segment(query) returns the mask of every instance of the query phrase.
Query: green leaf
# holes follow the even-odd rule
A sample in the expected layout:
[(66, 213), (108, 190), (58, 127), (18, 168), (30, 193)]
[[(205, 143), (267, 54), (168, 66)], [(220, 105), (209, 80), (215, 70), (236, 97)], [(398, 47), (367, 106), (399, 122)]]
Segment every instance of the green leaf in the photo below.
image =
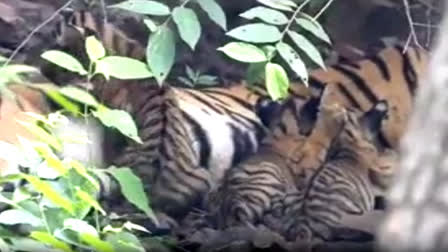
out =
[(76, 190), (76, 195), (83, 201), (87, 203), (101, 213), (102, 215), (106, 215), (106, 213), (104, 210), (96, 200), (88, 193), (77, 187)]
[(265, 80), (266, 78), (266, 84), (267, 90), (273, 100), (278, 100), (287, 97), (288, 93), (289, 85), (289, 81), (286, 73), (284, 69), (280, 65), (273, 63), (267, 63), (265, 69), (266, 75)]
[(89, 36), (88, 38), (87, 36), (85, 43), (86, 51), (88, 56), (91, 61), (95, 62), (99, 59), (104, 57), (106, 54), (105, 48), (103, 46), (100, 41), (99, 41), (94, 37), (96, 36)]
[(47, 146), (36, 146), (35, 148), (37, 152), (41, 155), (40, 156), (44, 158), (48, 166), (58, 173), (59, 175), (64, 176), (65, 176), (69, 169), (62, 162)]
[(329, 37), (322, 27), (318, 22), (314, 20), (310, 17), (302, 13), (301, 17), (300, 17), (296, 19), (296, 23), (301, 27), (311, 33), (318, 38), (323, 41), (331, 45), (331, 42)]
[(79, 88), (72, 86), (67, 86), (69, 87), (64, 87), (60, 89), (59, 90), (60, 93), (74, 100), (87, 105), (91, 106), (95, 108), (99, 106), (98, 102), (92, 95), (85, 91)]
[(79, 61), (71, 55), (63, 52), (61, 51), (54, 50), (50, 50), (45, 52), (40, 56), (43, 58), (63, 68), (81, 75), (87, 75), (88, 73)]
[(29, 212), (19, 209), (9, 209), (11, 210), (6, 210), (0, 213), (0, 224), (9, 225), (24, 224), (28, 224), (34, 227), (42, 227), (43, 225), (42, 221), (40, 219)]
[(74, 214), (74, 209), (73, 205), (70, 200), (67, 199), (62, 196), (47, 183), (43, 181), (36, 177), (24, 174), (21, 175), (29, 182), (29, 183), (33, 185), (34, 188), (55, 204), (67, 210), (69, 213)]
[(281, 34), (277, 27), (269, 25), (262, 23), (256, 23), (252, 24), (249, 24), (237, 27), (226, 33), (229, 36), (243, 41), (255, 43), (267, 43), (279, 41), (281, 37)]
[(116, 78), (125, 80), (130, 79), (143, 79), (153, 77), (152, 73), (146, 64), (138, 60), (126, 57), (116, 56), (109, 56), (97, 61), (97, 67), (99, 64), (102, 71), (107, 71), (107, 75), (109, 75)]
[(154, 33), (150, 36), (148, 44), (146, 53), (148, 64), (154, 75), (160, 86), (164, 81), (168, 75), (174, 63), (175, 57), (175, 39), (173, 31), (167, 26), (162, 26)]
[(145, 250), (139, 240), (136, 236), (128, 232), (121, 232), (117, 233), (113, 233), (108, 235), (106, 239), (109, 243), (113, 244), (114, 247), (116, 251), (137, 252), (144, 252)]
[(308, 73), (306, 68), (303, 62), (298, 54), (292, 47), (287, 44), (283, 42), (276, 43), (276, 47), (278, 51), (281, 56), (288, 64), (295, 73), (301, 78), (304, 83), (308, 83)]
[(194, 69), (191, 69), (187, 64), (186, 66), (186, 71), (188, 78), (191, 78), (189, 79), (194, 80), (196, 77), (196, 73), (192, 70)]
[(176, 7), (173, 11), (173, 19), (176, 24), (181, 38), (189, 45), (192, 50), (194, 50), (196, 45), (199, 40), (201, 32), (201, 27), (198, 19), (194, 11), (188, 8), (182, 7)]
[(231, 42), (222, 47), (219, 47), (217, 50), (224, 52), (226, 55), (232, 58), (242, 62), (247, 62), (251, 63), (258, 62), (262, 62), (267, 61), (267, 58), (265, 54), (262, 50), (255, 46), (254, 45), (242, 42)]
[(145, 18), (143, 21), (144, 23), (148, 28), (151, 32), (153, 32), (157, 30), (157, 26), (155, 22), (148, 18)]
[(296, 7), (296, 4), (293, 2), (289, 0), (256, 0), (259, 2), (269, 7), (280, 10), (288, 11), (292, 12), (293, 11), (293, 7)]
[(251, 20), (255, 18), (258, 18), (267, 23), (273, 24), (276, 25), (283, 25), (288, 23), (288, 18), (282, 12), (272, 9), (260, 6), (258, 6), (250, 9), (239, 15), (244, 18)]
[(144, 212), (157, 223), (157, 219), (152, 211), (149, 207), (149, 201), (143, 188), (144, 188), (142, 182), (139, 177), (134, 174), (131, 169), (127, 168), (112, 168), (107, 170), (107, 172), (111, 173), (114, 178), (119, 182), (122, 194), (126, 197), (126, 199), (137, 207)]
[(225, 13), (219, 4), (214, 0), (197, 0), (198, 3), (203, 10), (208, 14), (209, 18), (222, 28), (223, 30), (227, 30), (227, 24), (226, 17)]
[(105, 126), (109, 127), (113, 127), (120, 131), (121, 133), (139, 143), (143, 143), (142, 142), (138, 135), (138, 131), (136, 126), (130, 114), (125, 111), (121, 110), (109, 109), (105, 107), (99, 106), (97, 111), (93, 111), (93, 115), (101, 121)]
[(162, 3), (157, 1), (141, 0), (130, 0), (122, 2), (121, 3), (109, 6), (109, 7), (114, 8), (118, 8), (126, 10), (137, 13), (150, 15), (161, 16), (165, 16), (170, 14), (170, 10), (169, 7)]
[(218, 83), (217, 78), (216, 76), (206, 75), (202, 75), (198, 78), (197, 82), (198, 84), (207, 85), (217, 85)]
[(265, 82), (265, 67), (267, 63), (266, 62), (262, 62), (260, 63), (254, 63), (249, 65), (246, 75), (246, 80), (248, 84), (263, 83)]
[(30, 237), (41, 242), (45, 244), (50, 245), (54, 248), (59, 249), (65, 252), (72, 252), (72, 251), (69, 245), (59, 240), (52, 235), (46, 232), (34, 231), (32, 233), (31, 231)]
[(321, 55), (314, 45), (307, 39), (304, 36), (293, 31), (287, 31), (288, 34), (294, 42), (302, 51), (308, 55), (308, 57), (325, 70), (325, 66), (322, 58)]

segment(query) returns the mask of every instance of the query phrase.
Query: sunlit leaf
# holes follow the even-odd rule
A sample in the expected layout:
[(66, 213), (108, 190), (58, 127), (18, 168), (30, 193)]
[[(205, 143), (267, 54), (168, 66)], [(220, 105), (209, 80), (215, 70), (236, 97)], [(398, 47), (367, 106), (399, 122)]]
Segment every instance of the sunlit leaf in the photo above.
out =
[(46, 182), (42, 181), (38, 178), (30, 175), (22, 174), (23, 178), (24, 178), (38, 191), (55, 204), (63, 208), (72, 214), (74, 213), (74, 209), (73, 205), (70, 200), (69, 200), (62, 196), (55, 190)]
[(40, 141), (42, 141), (46, 143), (57, 150), (60, 151), (62, 150), (62, 145), (60, 141), (55, 137), (40, 127), (33, 123), (26, 122), (17, 120), (17, 122), (23, 126), (34, 135), (38, 137)]
[(97, 180), (88, 173), (87, 170), (83, 164), (78, 161), (74, 160), (71, 160), (69, 163), (70, 166), (73, 167), (76, 172), (80, 175), (86, 179), (93, 185), (95, 189), (99, 190), (100, 188), (100, 186)]
[(217, 49), (218, 50), (223, 52), (228, 56), (239, 61), (252, 63), (255, 62), (260, 62), (267, 61), (266, 55), (264, 54), (263, 50), (262, 50), (255, 46), (247, 43), (241, 42), (232, 42), (230, 43), (229, 43), (224, 46)]
[(175, 39), (173, 31), (167, 26), (162, 26), (155, 32), (150, 36), (148, 44), (146, 53), (148, 64), (156, 79), (160, 86), (162, 84), (168, 75), (174, 63), (175, 57)]
[(69, 169), (62, 162), (48, 147), (41, 146), (37, 146), (36, 148), (35, 146), (36, 151), (43, 157), (49, 167), (56, 171), (59, 175), (64, 176), (65, 176)]
[(109, 127), (113, 127), (120, 131), (121, 133), (139, 143), (143, 143), (142, 142), (138, 135), (138, 131), (134, 121), (129, 113), (125, 111), (121, 110), (109, 109), (103, 106), (100, 106), (97, 111), (93, 111), (93, 115), (101, 121), (105, 126)]
[(300, 14), (302, 16), (296, 19), (296, 23), (301, 27), (311, 33), (318, 38), (325, 42), (329, 44), (331, 44), (330, 38), (329, 37), (322, 27), (318, 22), (314, 20), (310, 17), (304, 14)]
[(265, 71), (266, 73), (266, 85), (268, 93), (269, 93), (273, 100), (279, 100), (285, 98), (288, 94), (289, 85), (289, 81), (287, 75), (285, 71), (280, 65), (273, 63), (268, 63), (267, 62)]
[(144, 212), (157, 223), (157, 219), (152, 211), (149, 207), (149, 201), (145, 192), (141, 179), (134, 174), (131, 169), (127, 168), (112, 168), (107, 170), (107, 172), (111, 173), (115, 179), (119, 182), (122, 194), (124, 195), (127, 200), (133, 204), (138, 208)]
[(96, 69), (97, 73), (101, 69), (103, 71), (107, 71), (106, 75), (109, 75), (118, 79), (143, 79), (153, 77), (152, 73), (146, 64), (138, 60), (126, 57), (116, 56), (109, 56), (102, 59), (97, 62), (97, 66), (101, 66), (100, 69)]
[(51, 234), (47, 233), (48, 232), (33, 231), (30, 235), (30, 237), (43, 243), (51, 246), (57, 249), (59, 249), (65, 252), (72, 252), (72, 251), (69, 245), (61, 241), (56, 238)]
[(225, 13), (219, 4), (214, 0), (197, 0), (197, 1), (200, 6), (208, 15), (210, 19), (220, 26), (223, 30), (227, 30), (227, 25), (226, 17)]
[(249, 24), (237, 27), (226, 33), (229, 36), (243, 41), (255, 43), (267, 43), (279, 41), (282, 35), (276, 26), (269, 25), (262, 23), (252, 23), (254, 24)]
[(143, 0), (129, 0), (127, 1), (121, 2), (121, 3), (109, 6), (109, 7), (114, 8), (118, 8), (126, 10), (137, 13), (150, 15), (161, 16), (169, 15), (170, 11), (169, 7), (162, 3), (157, 1)]
[(94, 37), (96, 36), (90, 36), (86, 38), (85, 45), (87, 54), (90, 60), (94, 62), (101, 58), (103, 58), (106, 54), (105, 48), (103, 46), (100, 41), (99, 41)]
[(106, 215), (106, 213), (102, 207), (100, 205), (91, 195), (86, 192), (82, 190), (78, 187), (77, 189), (76, 187), (76, 195), (82, 200), (87, 203), (98, 211), (103, 215)]
[(183, 7), (175, 7), (172, 14), (173, 15), (173, 19), (176, 24), (181, 38), (189, 45), (192, 50), (194, 50), (196, 45), (199, 40), (201, 32), (201, 27), (198, 19), (194, 11), (191, 9)]
[(50, 50), (45, 52), (40, 56), (43, 58), (63, 68), (81, 75), (87, 75), (88, 73), (77, 59), (70, 55), (64, 52), (55, 50)]
[(90, 94), (84, 90), (81, 89), (73, 86), (69, 86), (59, 89), (59, 92), (68, 97), (74, 100), (87, 105), (97, 108), (99, 105), (98, 101)]
[(302, 60), (298, 54), (292, 47), (287, 44), (283, 42), (279, 42), (276, 46), (277, 49), (282, 58), (286, 61), (293, 71), (301, 78), (304, 83), (308, 83), (308, 73), (305, 65)]
[(97, 251), (100, 252), (115, 252), (115, 250), (111, 243), (103, 241), (96, 236), (94, 236), (88, 233), (81, 233), (80, 236), (81, 240), (88, 244)]
[(272, 9), (260, 6), (249, 9), (249, 10), (243, 12), (240, 16), (246, 19), (252, 20), (253, 19), (258, 18), (267, 23), (268, 23), (276, 25), (283, 25), (288, 23), (288, 18), (282, 12)]

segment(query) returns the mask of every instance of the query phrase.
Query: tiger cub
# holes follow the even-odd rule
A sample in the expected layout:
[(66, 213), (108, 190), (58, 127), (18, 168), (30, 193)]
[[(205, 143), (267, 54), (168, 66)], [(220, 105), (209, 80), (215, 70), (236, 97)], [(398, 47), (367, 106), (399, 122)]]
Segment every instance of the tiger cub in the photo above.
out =
[(373, 210), (377, 188), (383, 186), (372, 179), (371, 174), (384, 175), (380, 172), (396, 169), (390, 161), (392, 150), (380, 151), (375, 144), (381, 125), (387, 114), (388, 104), (383, 101), (376, 103), (366, 114), (355, 111), (343, 110), (344, 120), (338, 122), (333, 120), (333, 126), (340, 129), (338, 133), (331, 143), (328, 150), (323, 164), (315, 170), (311, 176), (307, 176), (304, 184), (298, 187), (296, 192), (289, 193), (279, 202), (274, 206), (273, 215), (280, 219), (275, 228), (289, 240), (302, 240), (323, 241), (334, 240), (338, 237), (340, 228), (344, 227), (341, 221), (344, 216), (353, 215), (361, 215)]
[[(302, 169), (294, 166), (295, 162), (289, 162), (291, 153), (297, 153), (308, 143), (310, 137), (285, 136), (280, 143), (264, 145), (256, 155), (240, 165), (233, 168), (226, 174), (223, 184), (214, 192), (209, 195), (211, 210), (216, 219), (216, 225), (221, 228), (237, 225), (250, 225), (258, 223), (271, 224), (265, 217), (271, 215), (280, 220), (281, 227), (274, 225), (273, 229), (278, 230), (287, 237), (298, 236), (305, 237), (301, 232), (303, 227), (307, 227), (308, 235), (319, 236), (326, 236), (325, 229), (314, 228), (313, 223), (322, 224), (328, 226), (337, 224), (344, 213), (362, 213), (373, 209), (374, 196), (373, 189), (368, 174), (371, 167), (377, 165), (380, 156), (369, 138), (375, 136), (387, 111), (387, 103), (379, 102), (366, 113), (348, 111), (338, 106), (321, 106), (318, 119), (313, 130), (333, 131), (320, 133), (328, 138), (319, 142), (329, 147), (323, 165), (307, 171), (309, 175), (298, 184), (293, 171)], [(328, 182), (332, 180), (338, 182), (337, 186)], [(309, 214), (309, 205), (313, 210)], [(302, 225), (302, 218), (307, 218)]]

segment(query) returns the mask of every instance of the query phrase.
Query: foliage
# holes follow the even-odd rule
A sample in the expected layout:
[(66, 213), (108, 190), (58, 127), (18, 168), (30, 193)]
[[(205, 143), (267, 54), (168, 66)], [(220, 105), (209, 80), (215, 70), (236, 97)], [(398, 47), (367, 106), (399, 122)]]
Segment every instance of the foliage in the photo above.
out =
[[(277, 54), (283, 59), (296, 76), (300, 78), (305, 85), (308, 81), (308, 71), (302, 58), (304, 54), (320, 67), (324, 68), (323, 59), (318, 50), (308, 37), (311, 36), (326, 43), (330, 44), (330, 39), (321, 26), (316, 20), (333, 0), (318, 1), (302, 0), (299, 5), (295, 1), (287, 0), (257, 0), (261, 5), (250, 9), (240, 14), (241, 17), (252, 22), (235, 28), (227, 32), (227, 35), (241, 42), (231, 42), (217, 49), (235, 60), (252, 64), (257, 64), (256, 68), (258, 72), (254, 72), (254, 65), (250, 68), (252, 74), (263, 75), (261, 80), (266, 79), (266, 84), (270, 82), (271, 87), (267, 87), (269, 94), (275, 99), (284, 98), (287, 93), (275, 93), (279, 90), (288, 89), (289, 82), (276, 82), (280, 79), (267, 80), (266, 77), (278, 76), (277, 73), (266, 73), (270, 69), (280, 69), (267, 66)], [(195, 5), (207, 13), (209, 18), (225, 31), (227, 30), (227, 23), (224, 11), (215, 0), (189, 0), (181, 1), (180, 5), (171, 8), (162, 1), (128, 0), (109, 7), (118, 8), (141, 14), (145, 16), (144, 22), (151, 32), (147, 49), (147, 62), (160, 86), (167, 77), (175, 61), (177, 36), (194, 51), (201, 34), (201, 26), (197, 15), (194, 10)], [(314, 17), (309, 16), (303, 12), (304, 7), (314, 9), (321, 6), (326, 3)], [(190, 74), (189, 80), (181, 76), (181, 81), (193, 87)], [(178, 34), (175, 33), (169, 23), (173, 23), (177, 28)], [(275, 88), (271, 85), (279, 85), (283, 87)], [(158, 21), (160, 16), (164, 17), (163, 21)], [(264, 67), (260, 67), (259, 63), (263, 63)]]
[[(74, 141), (83, 144), (89, 143), (86, 137), (63, 138), (56, 129), (71, 121), (59, 111), (45, 116), (28, 112), (29, 116), (36, 119), (35, 123), (18, 121), (38, 138), (37, 142), (18, 136), (20, 143), (17, 147), (2, 141), (0, 146), (12, 149), (8, 152), (17, 154), (3, 157), (12, 162), (20, 165), (22, 171), (14, 171), (0, 178), (0, 187), (12, 182), (15, 186), (13, 192), (0, 191), (0, 203), (5, 210), (0, 212), (0, 245), (2, 251), (72, 251), (89, 250), (110, 252), (115, 251), (145, 251), (135, 232), (148, 232), (144, 227), (128, 222), (110, 225), (108, 221), (111, 217), (97, 200), (101, 194), (100, 190), (105, 178), (117, 180), (125, 198), (157, 223), (154, 214), (149, 206), (149, 200), (144, 192), (142, 181), (127, 167), (100, 169), (86, 165), (76, 160), (66, 157), (60, 157), (63, 146)], [(106, 56), (103, 46), (93, 36), (86, 39), (86, 49), (92, 63), (88, 70), (84, 69), (77, 59), (68, 54), (58, 51), (46, 51), (42, 57), (64, 68), (84, 76), (89, 80), (96, 74), (107, 76), (130, 78), (147, 77), (151, 75), (145, 64), (132, 59)], [(46, 92), (48, 96), (74, 115), (85, 117), (94, 116), (109, 127), (114, 127), (133, 140), (140, 142), (135, 124), (130, 115), (124, 111), (110, 109), (98, 102), (94, 97), (84, 90), (74, 87), (57, 88), (51, 84), (32, 85)], [(19, 73), (35, 69), (19, 65), (10, 65), (0, 69), (6, 73), (0, 83), (6, 87), (9, 83), (19, 81)], [(135, 66), (122, 72), (114, 70), (124, 62)], [(90, 108), (91, 113), (87, 114), (88, 110), (80, 108), (73, 102), (81, 103)]]
[[(307, 34), (324, 42), (330, 44), (330, 40), (328, 36), (320, 25), (316, 20), (319, 14), (314, 17), (311, 17), (301, 11), (311, 0), (301, 1), (300, 5), (290, 0), (279, 1), (275, 0), (258, 0), (263, 6), (258, 6), (250, 9), (239, 15), (248, 20), (254, 21), (252, 23), (243, 25), (227, 32), (227, 35), (244, 42), (231, 42), (218, 49), (222, 51), (230, 57), (243, 62), (248, 62), (252, 64), (250, 70), (252, 75), (265, 75), (261, 78), (257, 77), (250, 77), (256, 80), (265, 79), (268, 91), (272, 98), (276, 100), (286, 97), (288, 93), (289, 82), (285, 71), (281, 65), (270, 63), (277, 54), (284, 60), (292, 71), (301, 79), (305, 85), (308, 81), (308, 73), (304, 62), (300, 56), (304, 54), (320, 67), (325, 68), (322, 57), (312, 42), (304, 35)], [(293, 43), (287, 42), (287, 37)], [(260, 67), (262, 63), (265, 67)], [(258, 44), (264, 44), (260, 47)]]
[[(174, 65), (176, 52), (176, 34), (170, 25), (172, 22), (177, 28), (179, 37), (184, 42), (194, 51), (201, 35), (201, 26), (197, 15), (193, 9), (187, 5), (195, 4), (208, 14), (209, 18), (219, 25), (222, 29), (226, 30), (226, 18), (223, 10), (215, 0), (187, 0), (172, 9), (162, 1), (130, 0), (109, 6), (112, 8), (118, 8), (145, 15), (144, 22), (151, 32), (148, 43), (146, 55), (148, 65), (152, 71), (160, 86), (167, 77)], [(156, 18), (162, 16), (166, 18), (160, 23)]]
[(177, 79), (186, 85), (190, 87), (194, 87), (198, 85), (212, 86), (217, 84), (217, 81), (215, 76), (208, 75), (204, 75), (199, 71), (195, 71), (190, 67), (187, 65), (185, 69), (186, 75), (186, 77), (181, 76)]

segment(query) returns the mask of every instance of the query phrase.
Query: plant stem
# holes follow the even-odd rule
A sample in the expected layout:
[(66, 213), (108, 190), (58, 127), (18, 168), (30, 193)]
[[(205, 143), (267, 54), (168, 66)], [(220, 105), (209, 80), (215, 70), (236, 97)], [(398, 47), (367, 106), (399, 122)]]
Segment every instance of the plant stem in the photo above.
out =
[(316, 21), (326, 10), (331, 4), (334, 0), (328, 0), (324, 7), (322, 7), (322, 8), (313, 18), (314, 21)]
[(299, 6), (297, 8), (294, 12), (289, 21), (285, 27), (281, 34), (281, 39), (279, 41), (281, 42), (283, 39), (286, 33), (289, 29), (292, 24), (295, 20), (297, 16), (306, 4), (307, 4), (312, 0), (306, 0)]

